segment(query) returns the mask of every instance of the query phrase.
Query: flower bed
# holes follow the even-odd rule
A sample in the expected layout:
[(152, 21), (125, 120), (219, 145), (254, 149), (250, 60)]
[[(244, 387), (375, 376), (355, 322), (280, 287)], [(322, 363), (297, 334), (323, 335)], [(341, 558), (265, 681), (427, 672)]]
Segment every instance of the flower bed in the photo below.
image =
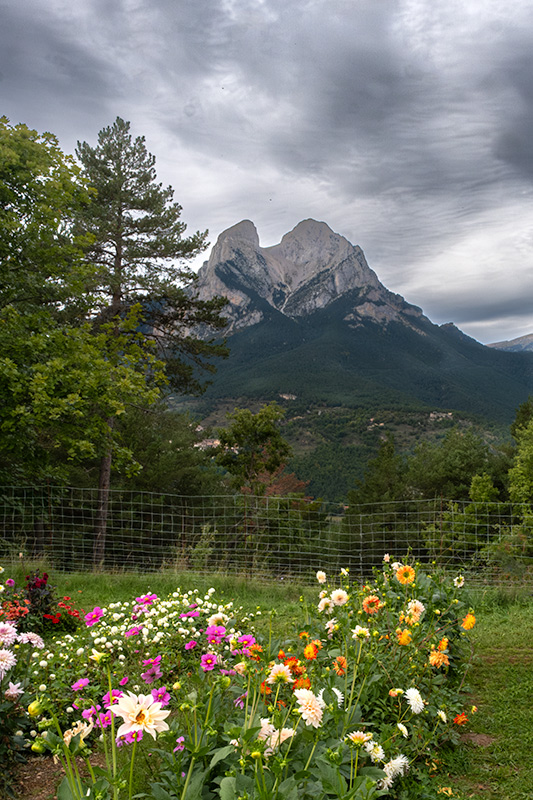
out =
[[(256, 619), (231, 603), (218, 604), (211, 589), (205, 595), (178, 590), (164, 600), (150, 593), (86, 613), (84, 627), (47, 643), (24, 641), (12, 622), (0, 624), (0, 672), (9, 715), (18, 716), (18, 742), (38, 751), (51, 750), (63, 763), (66, 776), (59, 793), (60, 798), (122, 798), (143, 791), (157, 800), (206, 798), (264, 800), (305, 800), (312, 798), (432, 798), (440, 784), (432, 775), (438, 746), (457, 737), (457, 729), (469, 718), (463, 699), (464, 680), (471, 653), (467, 632), (475, 623), (474, 613), (461, 599), (463, 579), (452, 580), (437, 572), (429, 576), (417, 564), (393, 563), (387, 555), (373, 582), (362, 587), (351, 583), (346, 569), (331, 584), (324, 573), (318, 571), (319, 595), (313, 609), (304, 605), (293, 635), (279, 640), (272, 620), (259, 636)], [(88, 756), (94, 747), (102, 747), (108, 768), (91, 772), (91, 781), (81, 780), (74, 757)], [(150, 753), (152, 775), (140, 786), (136, 763)], [(25, 717), (20, 723), (22, 706), (35, 696)], [(19, 655), (27, 644), (28, 654)]]

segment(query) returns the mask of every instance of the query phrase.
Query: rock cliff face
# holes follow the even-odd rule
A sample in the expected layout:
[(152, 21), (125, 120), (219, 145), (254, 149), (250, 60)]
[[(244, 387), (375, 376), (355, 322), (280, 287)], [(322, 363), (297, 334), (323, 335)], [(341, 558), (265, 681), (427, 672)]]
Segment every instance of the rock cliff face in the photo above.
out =
[(266, 248), (260, 246), (257, 230), (251, 221), (245, 220), (223, 232), (219, 237), (208, 260), (199, 271), (197, 288), (201, 299), (223, 294), (230, 301), (224, 312), (229, 321), (226, 335), (259, 322), (271, 311), (275, 310), (292, 319), (306, 316), (325, 308), (343, 296), (350, 296), (351, 307), (348, 313), (344, 312), (344, 321), (351, 326), (359, 326), (365, 318), (384, 325), (393, 320), (410, 326), (410, 319), (423, 317), (421, 310), (407, 303), (401, 296), (388, 291), (369, 267), (361, 249), (330, 229), (327, 224), (313, 220), (302, 221), (276, 245)]
[(527, 334), (525, 335), (511, 340), (491, 343), (486, 346), (496, 349), (513, 352), (533, 352), (533, 334)]

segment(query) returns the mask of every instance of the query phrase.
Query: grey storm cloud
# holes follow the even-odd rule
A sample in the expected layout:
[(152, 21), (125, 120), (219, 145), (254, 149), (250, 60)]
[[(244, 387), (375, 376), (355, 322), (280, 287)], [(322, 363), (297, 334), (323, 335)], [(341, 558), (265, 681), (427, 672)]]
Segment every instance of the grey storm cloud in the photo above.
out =
[(533, 287), (528, 275), (533, 253), (530, 210), (533, 191), (533, 59), (533, 2), (525, 0), (506, 6), (499, 0), (449, 0), (444, 5), (424, 0), (173, 0), (83, 0), (77, 4), (61, 0), (5, 0), (0, 7), (0, 89), (3, 111), (12, 121), (57, 133), (63, 148), (72, 153), (77, 140), (95, 141), (97, 132), (119, 115), (131, 121), (134, 134), (144, 134), (157, 159), (161, 180), (174, 186), (192, 228), (210, 228), (213, 236), (245, 217), (254, 219), (265, 244), (272, 244), (301, 219), (314, 215), (363, 248), (372, 267), (387, 286), (423, 308), (437, 322), (453, 320), (483, 341), (509, 338), (533, 330), (533, 312), (526, 309)]

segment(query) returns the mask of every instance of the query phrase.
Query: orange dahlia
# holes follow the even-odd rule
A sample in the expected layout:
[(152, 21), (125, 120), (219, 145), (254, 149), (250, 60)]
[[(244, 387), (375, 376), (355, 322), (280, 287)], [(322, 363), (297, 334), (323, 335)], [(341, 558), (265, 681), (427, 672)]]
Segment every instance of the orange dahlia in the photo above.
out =
[(410, 630), (406, 628), (403, 630), (399, 629), (396, 631), (399, 645), (406, 645), (410, 644), (412, 639), (412, 635)]
[(429, 657), (429, 663), (433, 666), (439, 668), (444, 665), (449, 666), (449, 660), (448, 656), (444, 653), (438, 650), (431, 650)]
[(364, 611), (368, 614), (374, 614), (378, 612), (381, 607), (381, 603), (379, 597), (375, 595), (367, 595), (363, 600), (362, 606)]
[(335, 672), (338, 676), (343, 676), (346, 674), (347, 666), (347, 659), (343, 656), (338, 656), (333, 663), (333, 668)]
[(248, 647), (249, 655), (250, 658), (256, 661), (260, 661), (260, 655), (263, 651), (262, 645), (255, 643)]
[(309, 660), (313, 660), (317, 658), (318, 651), (318, 647), (313, 643), (309, 643), (304, 649), (304, 657)]
[(468, 718), (466, 714), (464, 713), (460, 713), (462, 714), (458, 714), (454, 719), (453, 722), (458, 725), (463, 725), (467, 723), (468, 722)]
[(415, 579), (415, 570), (409, 565), (401, 565), (397, 570), (395, 574), (398, 581), (403, 585), (407, 585), (412, 583)]
[(462, 622), (461, 627), (465, 630), (469, 630), (473, 628), (476, 622), (475, 614), (469, 612), (465, 617)]
[(306, 669), (304, 664), (302, 664), (296, 656), (291, 656), (286, 658), (283, 663), (288, 666), (293, 676), (300, 676), (304, 674)]

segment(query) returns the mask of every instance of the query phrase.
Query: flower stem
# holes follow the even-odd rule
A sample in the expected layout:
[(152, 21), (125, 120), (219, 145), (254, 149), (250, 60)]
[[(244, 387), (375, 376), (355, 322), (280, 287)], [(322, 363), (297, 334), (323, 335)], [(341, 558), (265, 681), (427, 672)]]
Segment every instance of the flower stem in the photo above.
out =
[(195, 761), (195, 756), (192, 756), (188, 771), (186, 778), (184, 787), (181, 796), (181, 800), (184, 800), (186, 793), (190, 780)]
[[(114, 784), (113, 795), (116, 800), (118, 797), (118, 789), (115, 782), (117, 770), (117, 748), (115, 738), (115, 731), (114, 716), (113, 712), (110, 712), (111, 722), (111, 731), (112, 765), (112, 773)], [(109, 665), (107, 665), (107, 669), (109, 692), (109, 704), (112, 705), (113, 700), (111, 671)], [(104, 730), (102, 724), (102, 733)], [(106, 737), (104, 733), (104, 742)]]
[(305, 766), (304, 770), (305, 772), (308, 768), (313, 756), (318, 743), (318, 734), (317, 732), (317, 736), (313, 745), (312, 749)]
[(129, 784), (129, 800), (132, 800), (132, 796), (133, 774), (133, 769), (136, 750), (137, 742), (137, 735), (134, 740), (132, 752), (131, 757), (130, 767)]

